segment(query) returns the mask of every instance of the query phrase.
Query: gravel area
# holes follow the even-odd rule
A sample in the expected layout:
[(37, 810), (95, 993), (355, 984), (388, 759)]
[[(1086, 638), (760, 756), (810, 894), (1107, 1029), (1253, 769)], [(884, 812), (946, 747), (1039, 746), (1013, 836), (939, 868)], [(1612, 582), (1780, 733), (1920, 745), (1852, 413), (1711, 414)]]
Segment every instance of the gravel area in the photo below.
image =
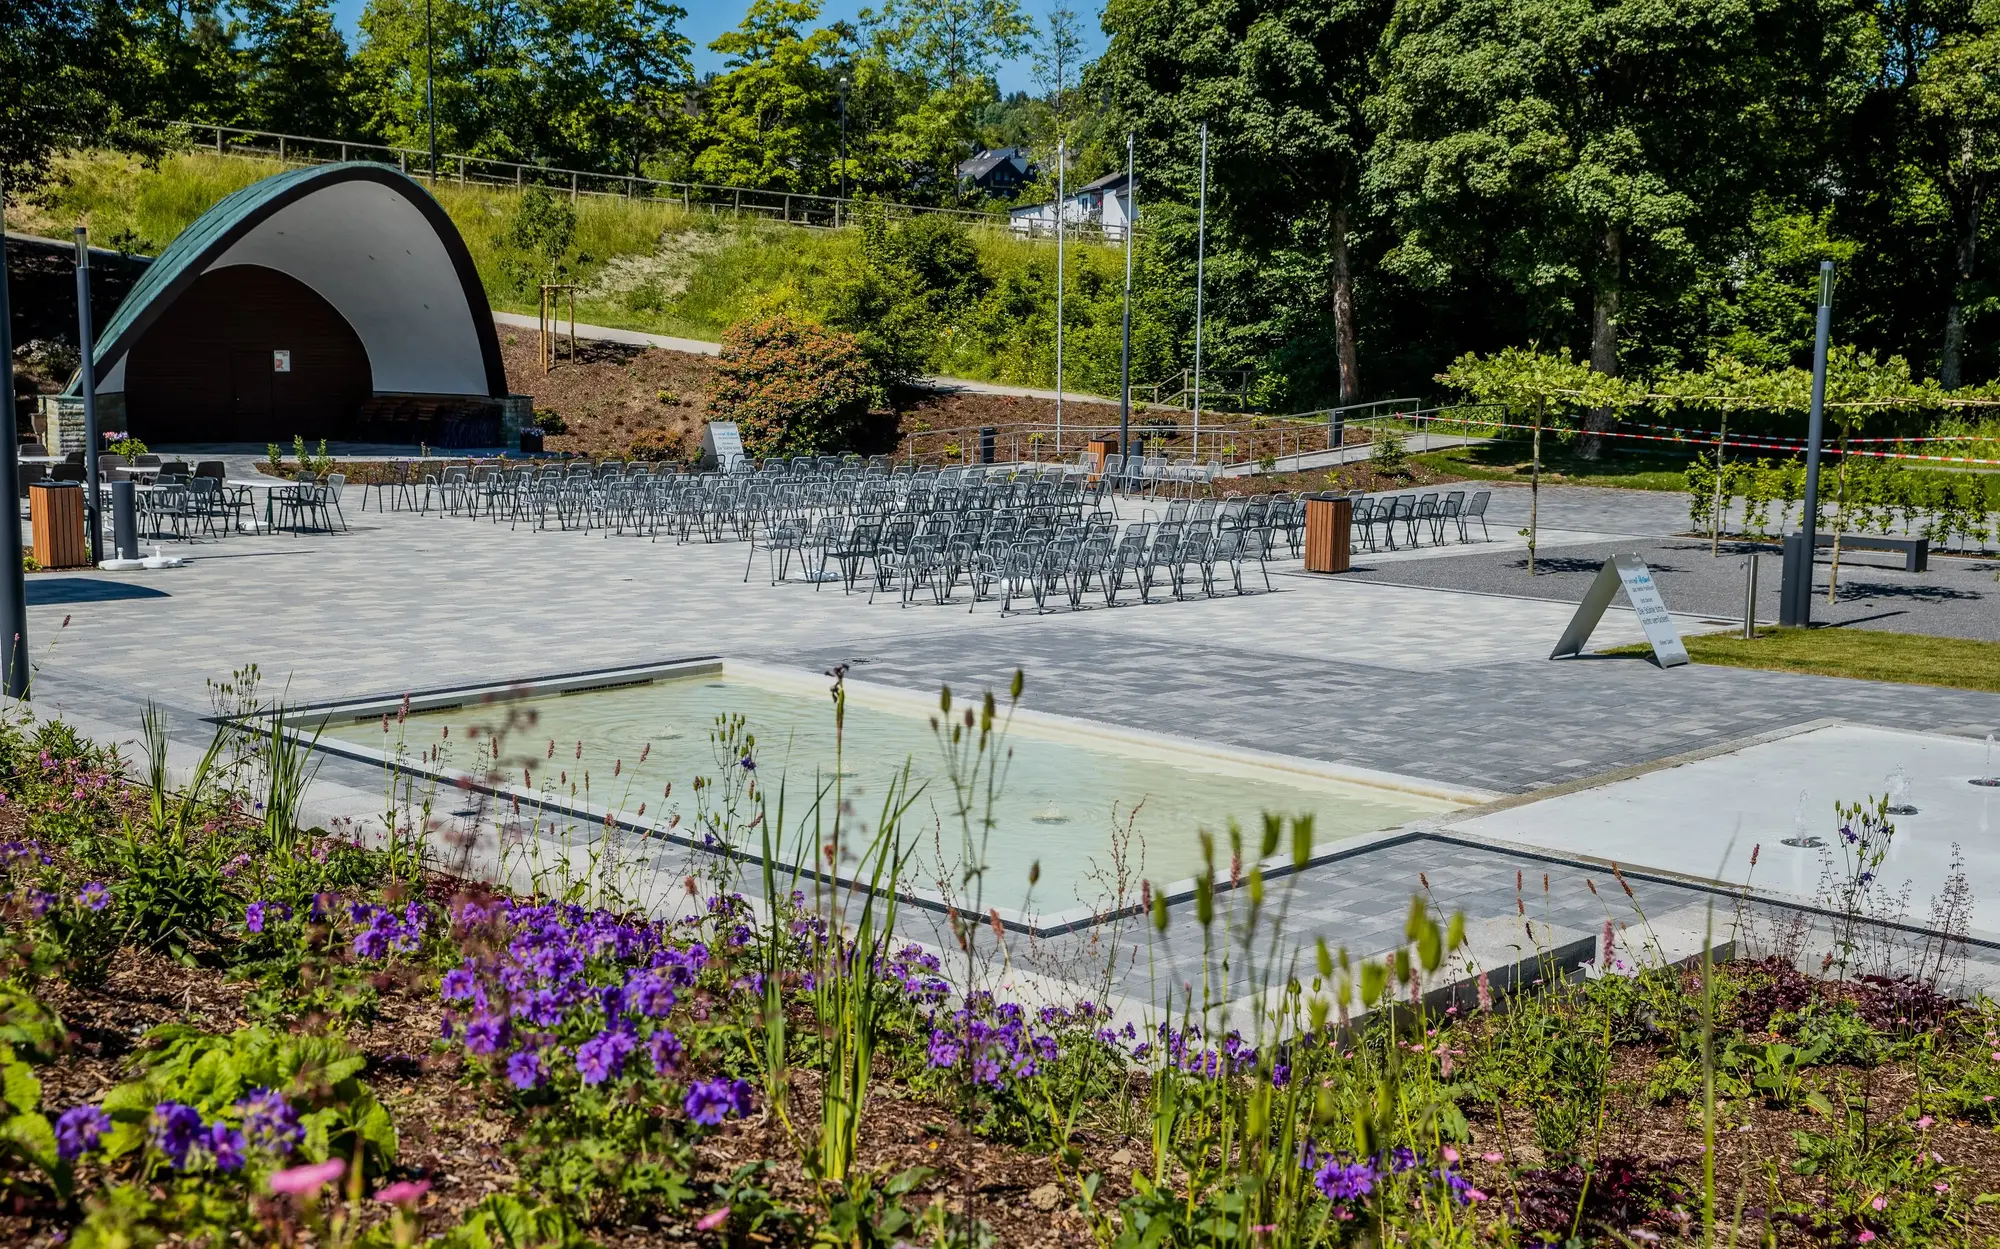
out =
[[(1668, 606), (1676, 612), (1741, 621), (1747, 553), (1760, 551), (1758, 617), (1768, 622), (1777, 619), (1781, 566), (1778, 546), (1724, 542), (1721, 557), (1711, 556), (1708, 542), (1689, 539), (1654, 539), (1544, 548), (1531, 578), (1523, 550), (1494, 551), (1371, 564), (1367, 552), (1356, 553), (1353, 578), (1397, 584), (1573, 602), (1581, 600), (1604, 561), (1617, 552), (1636, 552), (1649, 564)], [(1824, 599), (1831, 563), (1825, 554), (1816, 566), (1815, 621), (1851, 627), (2000, 641), (2000, 559), (1932, 555), (1927, 573), (1905, 573), (1897, 556), (1876, 552), (1843, 552), (1837, 601), (1829, 608)]]

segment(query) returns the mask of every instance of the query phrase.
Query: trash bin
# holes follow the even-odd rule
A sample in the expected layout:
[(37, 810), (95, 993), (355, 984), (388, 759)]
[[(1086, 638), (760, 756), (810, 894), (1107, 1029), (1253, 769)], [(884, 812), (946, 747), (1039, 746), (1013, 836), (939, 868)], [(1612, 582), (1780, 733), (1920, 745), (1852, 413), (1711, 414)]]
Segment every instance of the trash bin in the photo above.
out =
[(38, 482), (30, 486), (29, 497), (34, 556), (42, 567), (52, 569), (88, 567), (90, 563), (84, 535), (85, 524), (84, 491), (81, 482)]
[(1091, 440), (1086, 443), (1086, 462), (1089, 468), (1089, 480), (1093, 483), (1102, 475), (1108, 455), (1115, 453), (1116, 442), (1112, 440)]
[(1309, 572), (1336, 573), (1348, 571), (1351, 565), (1351, 537), (1352, 503), (1347, 496), (1321, 493), (1306, 496), (1304, 568)]

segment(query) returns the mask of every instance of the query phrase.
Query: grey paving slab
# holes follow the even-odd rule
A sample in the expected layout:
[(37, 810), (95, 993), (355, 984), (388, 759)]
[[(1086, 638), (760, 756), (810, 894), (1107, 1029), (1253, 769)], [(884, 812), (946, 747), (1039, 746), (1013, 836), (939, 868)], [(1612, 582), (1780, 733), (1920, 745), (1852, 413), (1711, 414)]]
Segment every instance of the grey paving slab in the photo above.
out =
[[(60, 573), (35, 578), (29, 626), (39, 705), (134, 731), (146, 701), (167, 706), (183, 742), (203, 739), (209, 681), (255, 661), (271, 693), (311, 702), (716, 654), (820, 670), (849, 662), (856, 678), (916, 689), (1002, 687), (1017, 667), (1027, 671), (1027, 705), (1072, 716), (1497, 790), (1523, 792), (1818, 719), (1975, 733), (2000, 729), (2000, 696), (1701, 667), (1662, 671), (1640, 658), (1545, 659), (1570, 610), (1566, 603), (1296, 576), (1280, 565), (1267, 592), (1222, 600), (1001, 617), (991, 604), (905, 607), (793, 583), (774, 587), (740, 543), (676, 545), (594, 533), (515, 531), (488, 521), (351, 511), (354, 533), (328, 537), (237, 537), (183, 547), (189, 567), (153, 574)], [(1515, 908), (1514, 872), (1522, 871), (1529, 909), (1565, 930), (1601, 926), (1605, 903), (1580, 882), (1586, 871), (1552, 867), (1546, 896), (1533, 861), (1430, 840), (1391, 846), (1301, 877), (1294, 897), (1298, 928), (1356, 948), (1392, 938), (1425, 873), (1439, 905), (1502, 921)], [(1548, 492), (1580, 530), (1637, 526), (1629, 492)], [(1179, 914), (1157, 974), (1192, 976), (1202, 946)], [(331, 759), (322, 775), (363, 795), (381, 786), (372, 769)], [(1045, 943), (1052, 958), (1105, 948), (1101, 934)], [(1629, 613), (1606, 618), (1605, 643), (1639, 637)], [(1146, 974), (1127, 949), (1120, 984)], [(1675, 892), (1657, 906), (1696, 904)]]

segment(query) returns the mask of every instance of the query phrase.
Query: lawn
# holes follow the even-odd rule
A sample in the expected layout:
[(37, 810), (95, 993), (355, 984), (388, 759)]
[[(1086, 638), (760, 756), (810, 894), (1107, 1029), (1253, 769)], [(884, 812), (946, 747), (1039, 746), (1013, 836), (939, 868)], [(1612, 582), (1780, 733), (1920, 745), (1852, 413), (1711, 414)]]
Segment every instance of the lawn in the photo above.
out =
[(1700, 635), (1683, 639), (1692, 660), (1699, 663), (2000, 692), (2000, 643), (1839, 627), (1763, 629), (1753, 641), (1734, 635)]
[[(1541, 477), (1542, 483), (1677, 492), (1686, 490), (1684, 467), (1694, 455), (1680, 451), (1654, 453), (1612, 450), (1595, 461), (1578, 459), (1570, 448), (1555, 445), (1553, 439), (1545, 438)], [(1456, 478), (1527, 483), (1531, 478), (1529, 445), (1526, 441), (1505, 440), (1411, 455), (1411, 460), (1439, 474)]]

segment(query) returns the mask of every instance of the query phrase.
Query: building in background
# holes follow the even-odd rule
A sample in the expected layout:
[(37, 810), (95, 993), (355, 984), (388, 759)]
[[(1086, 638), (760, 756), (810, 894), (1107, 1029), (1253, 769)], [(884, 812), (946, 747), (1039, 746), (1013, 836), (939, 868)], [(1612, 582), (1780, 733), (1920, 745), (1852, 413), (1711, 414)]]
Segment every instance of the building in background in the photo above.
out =
[(1034, 166), (1026, 149), (1018, 146), (982, 151), (975, 156), (958, 164), (957, 173), (961, 184), (972, 186), (992, 198), (1011, 198), (1033, 176)]
[[(1127, 173), (1120, 171), (1099, 178), (1077, 189), (1062, 201), (1061, 219), (1065, 230), (1087, 235), (1095, 234), (1107, 241), (1122, 241), (1128, 228), (1136, 223)], [(1010, 212), (1010, 225), (1015, 232), (1032, 237), (1054, 237), (1057, 225), (1057, 206), (1053, 201), (1016, 208)]]

